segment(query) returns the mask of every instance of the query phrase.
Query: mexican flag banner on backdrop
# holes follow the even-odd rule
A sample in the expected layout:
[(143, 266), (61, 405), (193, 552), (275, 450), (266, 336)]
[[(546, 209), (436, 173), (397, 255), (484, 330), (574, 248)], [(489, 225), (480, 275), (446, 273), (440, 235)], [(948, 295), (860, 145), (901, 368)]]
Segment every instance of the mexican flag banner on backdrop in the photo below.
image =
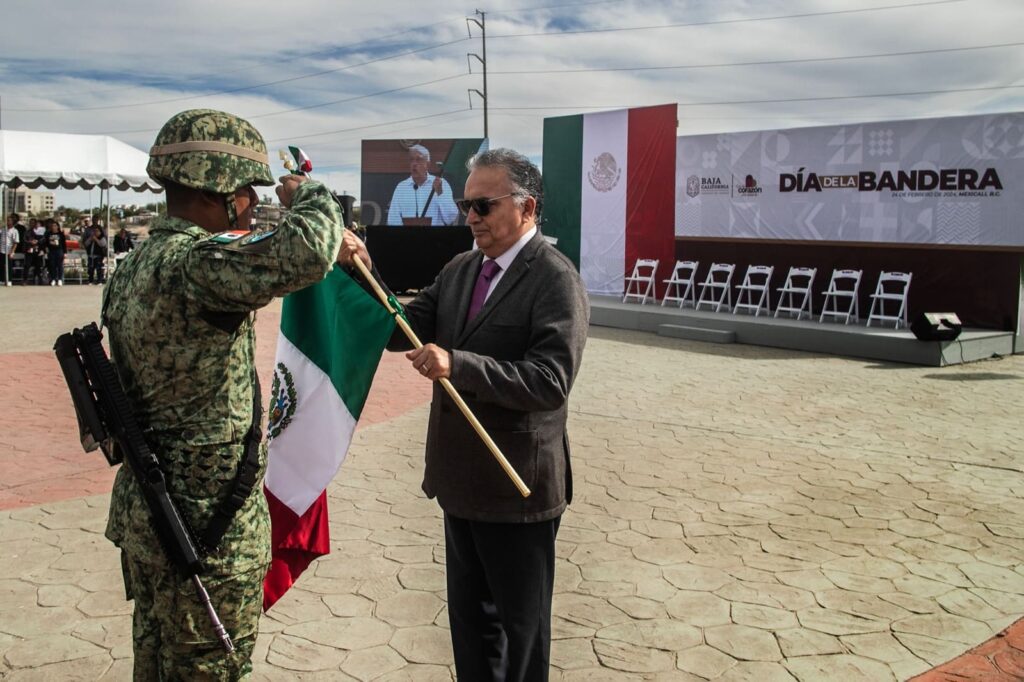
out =
[(287, 296), (283, 302), (267, 433), (269, 455), (264, 487), (271, 515), (272, 562), (264, 583), (264, 611), (274, 604), (314, 559), (330, 552), (326, 489), (343, 462), (385, 346), (396, 324), (390, 314), (340, 267), (335, 267), (323, 281)]
[(659, 258), (658, 295), (664, 294), (661, 280), (669, 278), (675, 263), (674, 205), (675, 195), (677, 104), (550, 118), (544, 120), (543, 163), (544, 192), (543, 229), (545, 235), (558, 238), (557, 247), (577, 265), (589, 293), (622, 297), (625, 279), (638, 258)]

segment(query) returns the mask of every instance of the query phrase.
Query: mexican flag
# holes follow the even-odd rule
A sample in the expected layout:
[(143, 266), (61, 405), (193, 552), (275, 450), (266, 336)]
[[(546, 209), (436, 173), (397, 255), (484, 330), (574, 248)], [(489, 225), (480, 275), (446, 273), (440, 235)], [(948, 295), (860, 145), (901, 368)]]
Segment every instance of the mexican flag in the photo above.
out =
[(336, 266), (323, 281), (284, 298), (267, 428), (269, 456), (264, 488), (271, 515), (272, 562), (264, 583), (264, 610), (269, 609), (314, 559), (330, 552), (326, 489), (344, 460), (381, 356), (395, 325), (392, 316), (341, 268)]
[(675, 263), (674, 209), (675, 195), (677, 104), (665, 105), (545, 119), (543, 144), (544, 210), (544, 235), (557, 237), (557, 247), (577, 265), (589, 293), (622, 297), (625, 279), (638, 258), (659, 258), (658, 295), (664, 294), (661, 280), (669, 278)]

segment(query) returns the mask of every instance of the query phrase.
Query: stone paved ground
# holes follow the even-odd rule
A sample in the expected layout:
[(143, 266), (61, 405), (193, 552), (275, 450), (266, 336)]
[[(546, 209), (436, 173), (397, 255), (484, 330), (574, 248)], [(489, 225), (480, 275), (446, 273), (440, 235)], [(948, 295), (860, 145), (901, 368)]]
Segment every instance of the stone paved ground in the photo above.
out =
[[(737, 345), (724, 347), (594, 328), (572, 404), (571, 424), (576, 497), (559, 534), (552, 659), (554, 680), (903, 680), (951, 660), (1007, 627), (1024, 613), (1024, 467), (1020, 418), (1024, 357), (940, 369), (893, 365)], [(121, 597), (116, 553), (101, 536), (107, 497), (100, 492), (110, 473), (65, 433), (73, 420), (46, 350), (59, 329), (94, 317), (99, 288), (71, 287), (62, 291), (0, 290), (0, 365), (9, 416), (0, 437), (0, 564), (0, 679), (130, 679), (130, 607)], [(254, 667), (256, 680), (451, 680), (447, 633), (440, 515), (419, 490), (428, 388), (391, 357), (370, 398), (379, 420), (358, 430), (349, 461), (330, 490), (333, 553), (316, 564), (264, 619)], [(272, 354), (275, 312), (261, 313), (261, 363), (265, 372)], [(58, 460), (82, 467), (64, 478)], [(1021, 659), (1005, 648), (1005, 670)], [(999, 640), (1019, 641), (1020, 629)]]
[(990, 682), (1012, 682), (1024, 679), (1024, 619), (1020, 619), (1012, 626), (981, 645), (954, 659), (914, 678), (911, 682), (953, 682), (961, 680), (986, 680)]

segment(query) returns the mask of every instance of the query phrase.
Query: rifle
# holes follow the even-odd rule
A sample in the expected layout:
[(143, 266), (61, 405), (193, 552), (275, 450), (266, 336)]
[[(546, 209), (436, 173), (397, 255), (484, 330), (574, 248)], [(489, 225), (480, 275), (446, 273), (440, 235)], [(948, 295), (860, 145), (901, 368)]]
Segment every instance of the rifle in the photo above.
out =
[(158, 457), (150, 450), (116, 373), (101, 343), (102, 335), (95, 322), (57, 337), (54, 349), (72, 397), (79, 425), (81, 443), (86, 453), (100, 448), (111, 467), (124, 461), (135, 476), (152, 516), (156, 534), (167, 557), (183, 576), (190, 577), (197, 594), (226, 653), (233, 653), (234, 646), (229, 635), (221, 622), (199, 577), (204, 569), (194, 534), (172, 499)]

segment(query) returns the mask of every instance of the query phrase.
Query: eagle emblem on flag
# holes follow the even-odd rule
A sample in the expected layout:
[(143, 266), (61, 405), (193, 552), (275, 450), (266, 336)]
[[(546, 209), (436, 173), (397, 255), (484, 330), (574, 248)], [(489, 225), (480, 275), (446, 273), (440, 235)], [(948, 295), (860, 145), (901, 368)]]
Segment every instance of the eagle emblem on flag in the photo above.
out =
[(621, 176), (621, 170), (612, 154), (607, 152), (603, 152), (595, 158), (591, 170), (586, 174), (590, 183), (598, 192), (608, 192), (616, 186)]
[(296, 409), (297, 399), (297, 394), (292, 374), (285, 364), (279, 362), (276, 367), (272, 386), (272, 396), (269, 410), (268, 441), (278, 436), (290, 423)]

